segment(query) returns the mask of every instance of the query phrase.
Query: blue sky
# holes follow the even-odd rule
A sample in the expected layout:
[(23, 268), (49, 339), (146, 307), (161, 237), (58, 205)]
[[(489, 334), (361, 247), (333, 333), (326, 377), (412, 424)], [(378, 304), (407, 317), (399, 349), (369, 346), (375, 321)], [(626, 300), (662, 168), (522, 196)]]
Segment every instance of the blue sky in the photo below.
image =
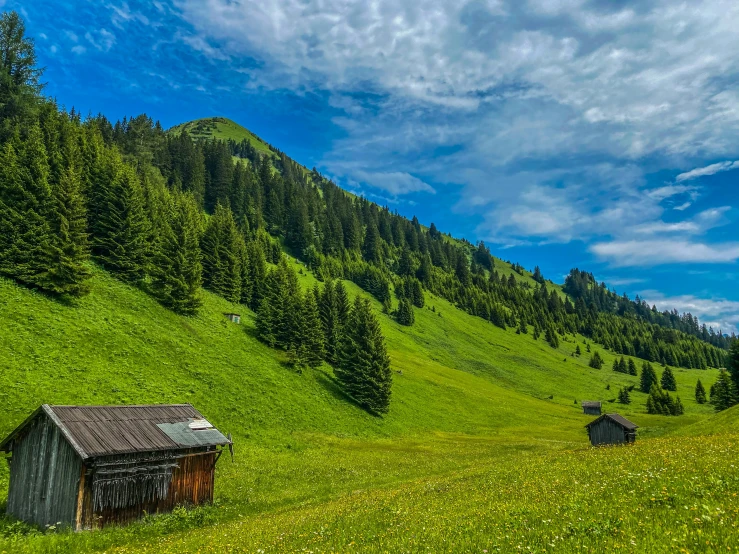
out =
[(113, 119), (146, 111), (167, 127), (195, 118), (221, 114), (243, 124), (308, 167), (315, 166), (347, 188), (471, 241), (485, 240), (496, 255), (531, 268), (538, 263), (546, 276), (560, 282), (572, 266), (590, 270), (621, 293), (639, 294), (662, 309), (689, 310), (713, 326), (730, 332), (739, 326), (738, 274), (739, 162), (739, 3), (734, 1), (588, 0), (376, 0), (364, 2), (341, 0), (163, 0), (149, 2), (40, 0), (0, 0), (0, 7), (21, 10), (46, 69), (47, 93), (85, 113), (101, 112)]

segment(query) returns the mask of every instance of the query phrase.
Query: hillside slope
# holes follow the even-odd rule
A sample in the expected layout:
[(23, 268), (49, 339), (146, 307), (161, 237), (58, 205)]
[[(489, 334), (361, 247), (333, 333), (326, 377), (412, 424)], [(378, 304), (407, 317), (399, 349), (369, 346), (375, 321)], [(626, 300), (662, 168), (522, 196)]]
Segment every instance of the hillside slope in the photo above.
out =
[(172, 128), (167, 132), (177, 134), (183, 132), (187, 133), (195, 139), (201, 140), (213, 138), (223, 140), (232, 140), (238, 142), (246, 140), (262, 155), (275, 156), (267, 143), (259, 137), (244, 127), (233, 121), (223, 117), (213, 117), (195, 120), (177, 125)]
[[(346, 400), (335, 385), (330, 366), (298, 374), (283, 363), (284, 355), (257, 342), (252, 312), (206, 292), (203, 311), (196, 317), (178, 316), (161, 307), (144, 292), (123, 284), (96, 268), (91, 295), (67, 305), (0, 279), (0, 325), (5, 331), (0, 338), (0, 401), (4, 408), (0, 434), (5, 435), (40, 403), (128, 403), (191, 402), (223, 431), (234, 433), (237, 455), (233, 464), (224, 458), (218, 465), (216, 493), (218, 510), (208, 515), (215, 522), (321, 501), (366, 488), (376, 490), (406, 482), (487, 466), (497, 460), (507, 464), (519, 455), (540, 455), (553, 450), (587, 448), (583, 425), (592, 418), (582, 414), (576, 400), (599, 398), (608, 401), (618, 387), (635, 383), (637, 378), (586, 367), (586, 361), (569, 356), (575, 344), (566, 342), (556, 351), (541, 339), (502, 330), (430, 295), (413, 328), (400, 327), (388, 316), (380, 316), (395, 372), (391, 412), (384, 418), (373, 417)], [(710, 414), (710, 408), (693, 403), (690, 392), (697, 378), (713, 379), (709, 372), (678, 371), (679, 392), (686, 404), (686, 415), (678, 419), (644, 414), (644, 395), (635, 392), (632, 406), (608, 405), (640, 424), (642, 438), (699, 421)], [(120, 543), (126, 531), (114, 530), (85, 537), (66, 535), (25, 539), (18, 546), (30, 550), (60, 541), (62, 551), (92, 551)], [(139, 524), (136, 538), (166, 535), (173, 530)], [(244, 315), (242, 326), (229, 323), (222, 314), (236, 310)], [(8, 474), (6, 465), (0, 465), (0, 498), (5, 498)], [(311, 287), (316, 281), (300, 263), (302, 286)], [(350, 295), (365, 293), (347, 281)], [(605, 352), (607, 368), (613, 359)]]

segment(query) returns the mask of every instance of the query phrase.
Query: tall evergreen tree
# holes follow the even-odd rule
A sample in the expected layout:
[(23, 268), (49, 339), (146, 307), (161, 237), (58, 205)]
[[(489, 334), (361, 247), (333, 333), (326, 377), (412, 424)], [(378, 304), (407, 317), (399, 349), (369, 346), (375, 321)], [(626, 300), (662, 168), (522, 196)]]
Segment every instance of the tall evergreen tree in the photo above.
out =
[(297, 355), (299, 363), (307, 365), (309, 367), (317, 367), (323, 362), (325, 341), (315, 293), (309, 291), (304, 296), (299, 306), (298, 315), (299, 325), (293, 347)]
[(666, 367), (661, 377), (660, 382), (661, 386), (664, 390), (673, 391), (677, 391), (677, 383), (674, 375), (670, 367)]
[(335, 369), (337, 378), (348, 395), (364, 408), (375, 413), (386, 413), (389, 409), (392, 381), (390, 361), (378, 320), (372, 311), (369, 301), (356, 296), (342, 339), (340, 364)]
[(409, 326), (413, 325), (415, 320), (415, 316), (413, 311), (413, 307), (409, 299), (404, 298), (399, 301), (399, 305), (396, 314), (396, 320), (402, 325)]
[(16, 11), (0, 12), (0, 143), (11, 136), (14, 130), (29, 126), (36, 112), (43, 86), (40, 81), (43, 70), (37, 66), (37, 58), (33, 39), (25, 37), (25, 24)]
[(604, 362), (598, 351), (595, 351), (592, 355), (589, 362), (589, 366), (592, 368), (597, 369), (601, 369)]
[(239, 302), (241, 297), (241, 262), (238, 241), (243, 240), (239, 234), (230, 209), (218, 203), (213, 215), (209, 220), (201, 241), (203, 283), (206, 288), (233, 302)]
[(711, 401), (716, 411), (722, 411), (736, 404), (737, 400), (737, 393), (734, 384), (727, 371), (723, 370), (719, 374), (717, 380), (711, 388)]
[(628, 374), (634, 376), (638, 375), (637, 374), (637, 368), (635, 363), (633, 359), (629, 358), (628, 363)]
[(202, 302), (200, 291), (202, 280), (201, 252), (199, 244), (200, 215), (196, 200), (192, 195), (175, 194), (172, 200), (167, 224), (162, 233), (160, 248), (153, 266), (152, 290), (161, 303), (175, 312), (188, 315), (196, 313)]
[(653, 385), (657, 384), (659, 380), (658, 379), (655, 371), (651, 363), (645, 361), (643, 364), (640, 379), (640, 389), (642, 392), (649, 393)]
[(707, 402), (706, 391), (699, 378), (697, 382), (695, 389), (695, 399), (698, 404), (704, 404)]

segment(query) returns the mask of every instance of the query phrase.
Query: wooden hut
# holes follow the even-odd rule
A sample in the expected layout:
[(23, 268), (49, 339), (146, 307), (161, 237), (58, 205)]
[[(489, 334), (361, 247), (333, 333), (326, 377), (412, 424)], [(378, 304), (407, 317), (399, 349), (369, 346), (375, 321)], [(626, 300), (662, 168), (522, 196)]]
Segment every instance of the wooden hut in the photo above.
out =
[(583, 413), (590, 415), (601, 415), (602, 411), (601, 410), (601, 401), (583, 401), (582, 403)]
[(232, 313), (227, 313), (226, 316), (229, 320), (230, 321), (237, 324), (240, 324), (240, 320), (241, 318), (240, 314)]
[(225, 446), (231, 447), (231, 441), (216, 429), (190, 404), (123, 406), (54, 406), (45, 404), (38, 409), (0, 444), (0, 450), (11, 454), (7, 513), (21, 520), (43, 526), (60, 524), (78, 530), (131, 521), (147, 513), (167, 512), (179, 505), (198, 505), (212, 502), (215, 464)]
[(635, 442), (637, 425), (618, 414), (603, 414), (586, 426), (591, 444), (594, 446), (605, 444), (616, 444), (631, 443)]

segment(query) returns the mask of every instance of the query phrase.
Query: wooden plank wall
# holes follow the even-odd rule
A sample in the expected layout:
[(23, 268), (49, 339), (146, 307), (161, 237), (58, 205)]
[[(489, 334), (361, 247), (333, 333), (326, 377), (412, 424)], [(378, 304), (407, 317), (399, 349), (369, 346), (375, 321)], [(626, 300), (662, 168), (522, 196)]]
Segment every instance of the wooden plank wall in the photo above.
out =
[(623, 427), (608, 418), (604, 418), (596, 424), (590, 427), (590, 437), (591, 443), (594, 447), (600, 444), (618, 444), (626, 442), (626, 433)]
[(77, 454), (64, 438), (59, 430), (43, 413), (29, 424), (22, 436), (16, 439), (11, 458), (10, 479), (7, 513), (21, 520), (44, 527), (50, 525), (74, 526), (77, 500), (78, 485), (83, 464)]
[[(93, 507), (91, 479), (85, 484), (80, 516), (81, 528), (97, 528), (112, 524), (120, 524), (129, 522), (139, 518), (146, 514), (164, 513), (169, 512), (178, 505), (196, 506), (213, 502), (214, 484), (214, 470), (217, 452), (209, 452), (189, 455), (179, 459), (179, 467), (174, 469), (168, 497), (157, 501), (139, 503), (126, 508), (112, 509), (104, 509), (98, 512), (94, 511)], [(115, 461), (113, 457), (98, 460), (102, 462), (111, 463)]]

